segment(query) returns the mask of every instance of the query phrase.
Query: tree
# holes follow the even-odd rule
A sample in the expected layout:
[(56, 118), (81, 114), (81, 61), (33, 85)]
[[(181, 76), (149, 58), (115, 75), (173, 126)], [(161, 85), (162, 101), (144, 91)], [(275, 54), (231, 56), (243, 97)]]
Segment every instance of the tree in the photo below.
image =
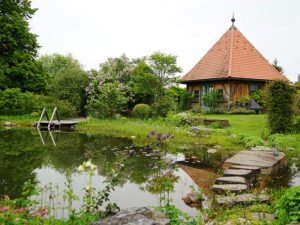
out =
[[(177, 58), (175, 55), (167, 54), (159, 52), (154, 52), (149, 58), (149, 63), (154, 72), (159, 78), (164, 88), (176, 82), (178, 78), (174, 76), (177, 74), (176, 73), (182, 72), (181, 68), (177, 66)], [(159, 95), (162, 95), (163, 90), (161, 90)]]
[(220, 101), (222, 96), (221, 95), (221, 94), (217, 92), (219, 91), (213, 90), (211, 90), (207, 95), (203, 96), (202, 100), (204, 105), (205, 106), (214, 108), (218, 105)]
[(126, 104), (128, 100), (129, 99), (124, 96), (124, 92), (120, 89), (120, 84), (121, 83), (117, 82), (111, 83), (109, 82), (97, 87), (97, 94), (94, 96), (90, 96), (89, 100), (88, 101), (87, 107), (86, 107), (89, 115), (96, 117), (104, 118), (109, 117), (111, 118), (114, 114), (115, 113), (122, 110), (122, 109)]
[(298, 76), (298, 81), (295, 83), (297, 90), (300, 90), (300, 73)]
[(153, 103), (155, 99), (156, 95), (156, 94), (161, 87), (161, 84), (159, 78), (155, 75), (153, 71), (145, 62), (141, 61), (133, 70), (133, 72), (132, 72), (134, 76), (136, 81), (133, 90), (135, 95), (136, 103), (136, 104), (140, 103), (144, 103), (149, 105)]
[(294, 115), (295, 113), (293, 109), (296, 91), (287, 81), (281, 80), (275, 80), (266, 85), (265, 103), (267, 115), (268, 124), (271, 133), (285, 133), (291, 130), (293, 126), (294, 120)]
[(31, 1), (27, 0), (20, 0), (16, 1), (12, 0), (2, 0), (0, 3), (0, 78), (0, 89), (13, 88), (19, 88), (23, 91), (27, 90), (28, 91), (39, 92), (44, 91), (48, 80), (47, 74), (41, 63), (36, 61), (38, 45), (36, 35), (31, 33), (30, 30), (28, 21), (38, 9), (31, 9)]
[(272, 66), (279, 72), (282, 74), (284, 74), (284, 72), (283, 68), (279, 65), (278, 66), (278, 61), (276, 57), (272, 63)]

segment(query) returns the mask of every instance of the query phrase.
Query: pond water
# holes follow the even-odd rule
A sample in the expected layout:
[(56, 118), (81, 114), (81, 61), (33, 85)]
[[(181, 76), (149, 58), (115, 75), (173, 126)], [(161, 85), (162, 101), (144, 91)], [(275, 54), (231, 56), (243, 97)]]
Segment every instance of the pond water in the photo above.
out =
[[(102, 189), (106, 186), (105, 180), (110, 178), (115, 171), (118, 171), (118, 184), (112, 193), (110, 198), (112, 202), (116, 202), (120, 208), (147, 206), (158, 206), (159, 202), (159, 194), (153, 190), (153, 184), (158, 173), (161, 169), (158, 162), (160, 158), (159, 151), (150, 144), (138, 143), (134, 140), (122, 138), (99, 135), (90, 135), (73, 132), (63, 132), (55, 133), (43, 132), (39, 133), (37, 130), (28, 128), (18, 128), (6, 130), (0, 128), (0, 197), (6, 194), (12, 198), (16, 198), (21, 196), (23, 186), (26, 181), (38, 179), (42, 188), (52, 182), (52, 186), (58, 185), (61, 190), (65, 189), (65, 184), (68, 176), (73, 180), (72, 185), (75, 194), (82, 200), (83, 194), (83, 189), (88, 182), (88, 176), (77, 169), (82, 162), (91, 159), (93, 163), (97, 166), (97, 170), (93, 180), (93, 186), (98, 190)], [(177, 165), (175, 171), (175, 175), (179, 178), (174, 186), (174, 192), (170, 195), (173, 199), (173, 204), (184, 212), (194, 215), (200, 214), (197, 210), (188, 206), (183, 202), (182, 197), (191, 191), (190, 186), (196, 186), (195, 182)], [(214, 157), (206, 153), (206, 149), (195, 147), (194, 151), (203, 151), (202, 158), (194, 160), (192, 166), (200, 168), (212, 169), (218, 164), (219, 166), (225, 157), (214, 153)], [(291, 185), (299, 185), (299, 173), (290, 171), (293, 169), (291, 165), (274, 179), (279, 181), (272, 184)], [(80, 200), (74, 202), (73, 206), (78, 209), (82, 202)], [(63, 204), (59, 200), (56, 204)], [(282, 175), (284, 178), (284, 184), (282, 181)]]

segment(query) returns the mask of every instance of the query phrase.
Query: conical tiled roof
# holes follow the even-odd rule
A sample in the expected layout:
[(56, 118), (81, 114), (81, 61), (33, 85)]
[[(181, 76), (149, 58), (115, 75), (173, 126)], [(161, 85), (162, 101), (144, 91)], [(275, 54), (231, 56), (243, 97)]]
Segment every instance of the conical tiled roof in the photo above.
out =
[(266, 80), (283, 79), (288, 81), (288, 79), (277, 71), (256, 49), (234, 25), (215, 43), (215, 44), (204, 56), (186, 75), (181, 78), (183, 83), (188, 82), (210, 79), (226, 78), (231, 79), (245, 79)]

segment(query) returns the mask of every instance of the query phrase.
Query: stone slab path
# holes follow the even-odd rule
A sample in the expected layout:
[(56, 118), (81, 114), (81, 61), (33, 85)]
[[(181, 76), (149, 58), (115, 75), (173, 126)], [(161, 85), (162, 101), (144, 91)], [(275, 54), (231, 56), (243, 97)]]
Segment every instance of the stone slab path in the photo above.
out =
[(246, 186), (248, 182), (247, 181), (244, 177), (235, 176), (232, 176), (228, 177), (220, 177), (216, 179), (216, 184), (246, 184)]

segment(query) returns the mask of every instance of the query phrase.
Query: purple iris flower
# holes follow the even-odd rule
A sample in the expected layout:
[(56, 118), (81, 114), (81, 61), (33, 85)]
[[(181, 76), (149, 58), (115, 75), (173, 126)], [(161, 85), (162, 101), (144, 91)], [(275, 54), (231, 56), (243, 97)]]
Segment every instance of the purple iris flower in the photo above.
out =
[(156, 133), (153, 131), (151, 131), (150, 134), (152, 136), (154, 136)]
[(169, 138), (171, 136), (169, 135), (171, 134), (167, 133), (165, 134), (166, 138)]
[(162, 135), (161, 131), (160, 133), (157, 134), (159, 138), (160, 137), (162, 136)]
[(157, 135), (156, 140), (160, 140), (161, 138), (162, 137), (158, 136)]
[(147, 134), (147, 138), (149, 138), (149, 134)]
[(160, 145), (160, 143), (157, 142), (156, 145), (158, 148)]
[(164, 134), (163, 139), (164, 140), (166, 140), (166, 136)]
[(173, 134), (171, 138), (174, 139), (175, 136)]

